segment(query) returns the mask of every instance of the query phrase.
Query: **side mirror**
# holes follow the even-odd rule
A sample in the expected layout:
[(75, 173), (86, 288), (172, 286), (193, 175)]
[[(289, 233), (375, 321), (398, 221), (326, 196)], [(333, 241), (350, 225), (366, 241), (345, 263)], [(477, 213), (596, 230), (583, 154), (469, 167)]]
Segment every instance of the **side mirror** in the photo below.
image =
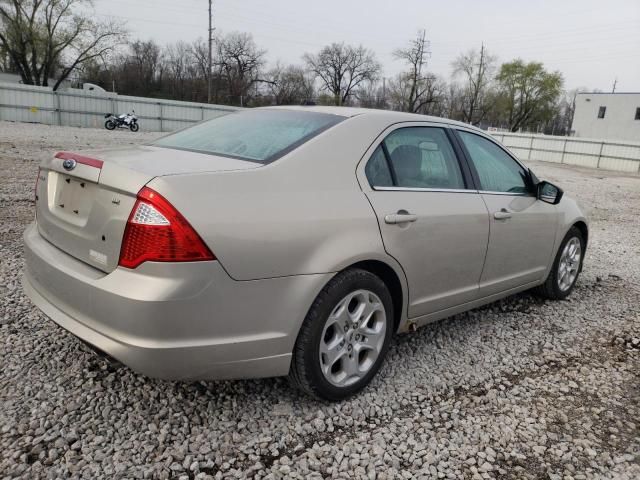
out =
[(536, 185), (537, 193), (537, 199), (542, 201), (553, 205), (557, 205), (561, 201), (563, 194), (563, 190), (556, 186), (546, 181), (541, 181)]

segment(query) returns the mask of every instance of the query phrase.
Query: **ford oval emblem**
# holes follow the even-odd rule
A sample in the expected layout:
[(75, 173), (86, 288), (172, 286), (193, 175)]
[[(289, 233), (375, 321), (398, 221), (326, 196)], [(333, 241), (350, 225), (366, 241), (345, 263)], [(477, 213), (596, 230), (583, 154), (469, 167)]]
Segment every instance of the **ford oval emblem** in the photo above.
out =
[(72, 159), (65, 159), (62, 165), (65, 170), (69, 171), (73, 170), (76, 166), (77, 164), (76, 160)]

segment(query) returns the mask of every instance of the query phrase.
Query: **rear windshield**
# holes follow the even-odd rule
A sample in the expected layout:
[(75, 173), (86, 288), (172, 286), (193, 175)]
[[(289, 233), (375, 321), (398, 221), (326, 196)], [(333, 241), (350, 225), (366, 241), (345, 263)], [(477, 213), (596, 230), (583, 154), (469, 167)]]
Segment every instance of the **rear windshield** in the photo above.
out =
[(332, 126), (346, 118), (342, 116), (315, 112), (286, 110), (249, 110), (228, 114), (199, 124), (164, 137), (152, 144), (156, 146), (179, 149), (224, 156), (263, 163), (268, 163), (277, 159)]

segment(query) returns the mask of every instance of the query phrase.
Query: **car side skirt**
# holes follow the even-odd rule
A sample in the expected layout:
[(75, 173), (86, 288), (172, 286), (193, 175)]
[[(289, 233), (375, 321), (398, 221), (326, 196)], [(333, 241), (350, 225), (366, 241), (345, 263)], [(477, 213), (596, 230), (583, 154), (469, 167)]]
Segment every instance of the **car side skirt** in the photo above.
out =
[(485, 305), (517, 293), (528, 290), (542, 283), (539, 281), (531, 282), (485, 297), (453, 307), (435, 312), (425, 315), (409, 319), (400, 326), (399, 333), (406, 332), (454, 315)]

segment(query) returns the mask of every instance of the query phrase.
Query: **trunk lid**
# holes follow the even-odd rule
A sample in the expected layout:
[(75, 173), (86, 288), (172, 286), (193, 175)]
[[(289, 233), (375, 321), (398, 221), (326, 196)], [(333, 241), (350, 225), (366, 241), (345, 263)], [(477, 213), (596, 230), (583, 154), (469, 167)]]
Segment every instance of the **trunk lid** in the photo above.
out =
[(205, 154), (148, 146), (138, 146), (130, 148), (86, 151), (82, 153), (60, 152), (41, 165), (36, 186), (36, 216), (39, 233), (52, 244), (74, 257), (107, 273), (117, 268), (124, 230), (140, 189), (155, 177), (217, 171), (241, 170), (259, 167), (258, 163)]

